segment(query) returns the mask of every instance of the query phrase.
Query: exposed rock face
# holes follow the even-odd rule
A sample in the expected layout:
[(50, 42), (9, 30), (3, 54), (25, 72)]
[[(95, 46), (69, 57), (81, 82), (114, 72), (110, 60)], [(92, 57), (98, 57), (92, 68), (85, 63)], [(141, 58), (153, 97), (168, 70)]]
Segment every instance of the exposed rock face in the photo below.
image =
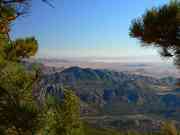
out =
[(93, 113), (94, 112), (100, 112), (117, 114), (120, 113), (160, 113), (164, 114), (171, 110), (175, 111), (179, 108), (180, 104), (179, 89), (174, 88), (176, 82), (176, 78), (170, 77), (159, 79), (147, 76), (129, 74), (126, 72), (118, 72), (106, 70), (92, 69), (87, 68), (85, 69), (77, 67), (72, 67), (67, 69), (66, 69), (61, 72), (54, 72), (50, 74), (45, 74), (41, 83), (46, 91), (52, 94), (59, 96), (58, 91), (60, 91), (61, 87), (69, 88), (73, 89), (80, 98), (84, 106), (86, 103), (86, 110), (88, 107), (89, 113), (91, 109)]
[(180, 108), (180, 89), (175, 87), (176, 82), (176, 78), (170, 77), (159, 79), (147, 76), (140, 75), (130, 74), (126, 72), (118, 72), (100, 69), (91, 69), (87, 68), (85, 69), (77, 67), (72, 67), (59, 71), (53, 70), (53, 72), (44, 73), (41, 85), (44, 91), (60, 98), (63, 98), (62, 88), (69, 88), (75, 91), (75, 92), (79, 97), (81, 101), (81, 113), (83, 117), (91, 123), (91, 122), (96, 124), (96, 126), (104, 127), (105, 126), (110, 127), (123, 128), (123, 125), (127, 125), (124, 127), (131, 127), (142, 129), (147, 126), (151, 125), (152, 129), (156, 129), (163, 118), (168, 118), (178, 120), (180, 120), (179, 112)]

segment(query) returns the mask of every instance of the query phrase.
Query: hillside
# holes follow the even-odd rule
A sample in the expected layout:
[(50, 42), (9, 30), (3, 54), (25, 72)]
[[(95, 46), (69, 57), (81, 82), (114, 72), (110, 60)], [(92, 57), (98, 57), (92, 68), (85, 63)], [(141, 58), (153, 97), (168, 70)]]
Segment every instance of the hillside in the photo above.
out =
[[(49, 74), (44, 74), (42, 82), (43, 87), (50, 93), (54, 95), (59, 96), (59, 92), (61, 87), (73, 89), (80, 98), (81, 100), (81, 113), (83, 117), (91, 123), (94, 123), (99, 126), (116, 127), (122, 127), (123, 123), (122, 122), (123, 118), (127, 120), (127, 124), (132, 121), (139, 119), (139, 123), (143, 123), (144, 126), (144, 120), (148, 121), (151, 125), (154, 121), (158, 125), (159, 121), (165, 118), (180, 120), (177, 114), (179, 109), (180, 103), (180, 92), (178, 88), (175, 88), (176, 78), (170, 77), (163, 78), (159, 79), (147, 76), (140, 75), (134, 74), (130, 74), (126, 72), (119, 72), (107, 70), (99, 69), (95, 69), (75, 67), (71, 67), (59, 72), (59, 71)], [(98, 118), (101, 122), (100, 125)], [(128, 128), (128, 126), (125, 127)]]

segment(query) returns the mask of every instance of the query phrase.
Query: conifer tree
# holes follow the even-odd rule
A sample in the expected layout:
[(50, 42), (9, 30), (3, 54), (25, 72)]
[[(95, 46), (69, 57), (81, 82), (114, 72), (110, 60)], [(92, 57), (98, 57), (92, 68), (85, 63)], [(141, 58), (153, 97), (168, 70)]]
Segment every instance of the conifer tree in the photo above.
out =
[(129, 33), (131, 37), (136, 38), (141, 42), (143, 46), (152, 46), (160, 49), (160, 53), (162, 57), (169, 58), (173, 58), (175, 64), (178, 66), (180, 65), (180, 2), (176, 0), (169, 3), (159, 7), (154, 7), (148, 10), (140, 17), (132, 21), (132, 23), (130, 27), (130, 33)]

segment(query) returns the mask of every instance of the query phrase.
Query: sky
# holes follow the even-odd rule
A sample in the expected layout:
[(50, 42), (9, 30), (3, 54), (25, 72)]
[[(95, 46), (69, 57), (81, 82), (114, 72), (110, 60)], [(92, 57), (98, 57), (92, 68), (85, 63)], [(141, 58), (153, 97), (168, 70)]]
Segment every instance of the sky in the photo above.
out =
[(128, 57), (141, 56), (145, 57), (148, 56), (159, 57), (156, 49), (152, 48), (145, 48), (141, 47), (139, 42), (135, 39), (129, 38), (129, 27), (132, 20), (142, 15), (146, 10), (155, 6), (159, 6), (163, 4), (168, 2), (168, 0), (51, 0), (55, 8), (52, 8), (45, 4), (37, 0), (32, 0), (32, 7), (29, 13), (15, 22), (12, 26), (13, 26), (12, 37), (15, 38), (21, 37), (34, 36), (38, 39), (39, 45), (39, 49), (37, 57), (44, 57), (48, 58), (50, 57), (54, 58), (71, 57), (122, 57), (126, 56)]

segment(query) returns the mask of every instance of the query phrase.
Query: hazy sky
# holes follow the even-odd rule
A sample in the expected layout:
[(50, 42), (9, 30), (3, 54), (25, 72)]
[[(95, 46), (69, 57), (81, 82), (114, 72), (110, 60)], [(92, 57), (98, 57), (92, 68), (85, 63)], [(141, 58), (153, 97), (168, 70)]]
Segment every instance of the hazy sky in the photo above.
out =
[(56, 8), (51, 8), (43, 3), (33, 0), (31, 12), (23, 18), (22, 18), (13, 25), (13, 37), (35, 36), (39, 42), (39, 49), (38, 56), (45, 57), (89, 57), (93, 56), (100, 57), (110, 57), (133, 56), (138, 56), (142, 55), (145, 56), (153, 55), (157, 55), (156, 51), (149, 48), (141, 48), (139, 43), (136, 39), (131, 39), (128, 34), (131, 20), (141, 15), (148, 9), (154, 6), (159, 6), (163, 4), (168, 2), (168, 0), (51, 0)]

